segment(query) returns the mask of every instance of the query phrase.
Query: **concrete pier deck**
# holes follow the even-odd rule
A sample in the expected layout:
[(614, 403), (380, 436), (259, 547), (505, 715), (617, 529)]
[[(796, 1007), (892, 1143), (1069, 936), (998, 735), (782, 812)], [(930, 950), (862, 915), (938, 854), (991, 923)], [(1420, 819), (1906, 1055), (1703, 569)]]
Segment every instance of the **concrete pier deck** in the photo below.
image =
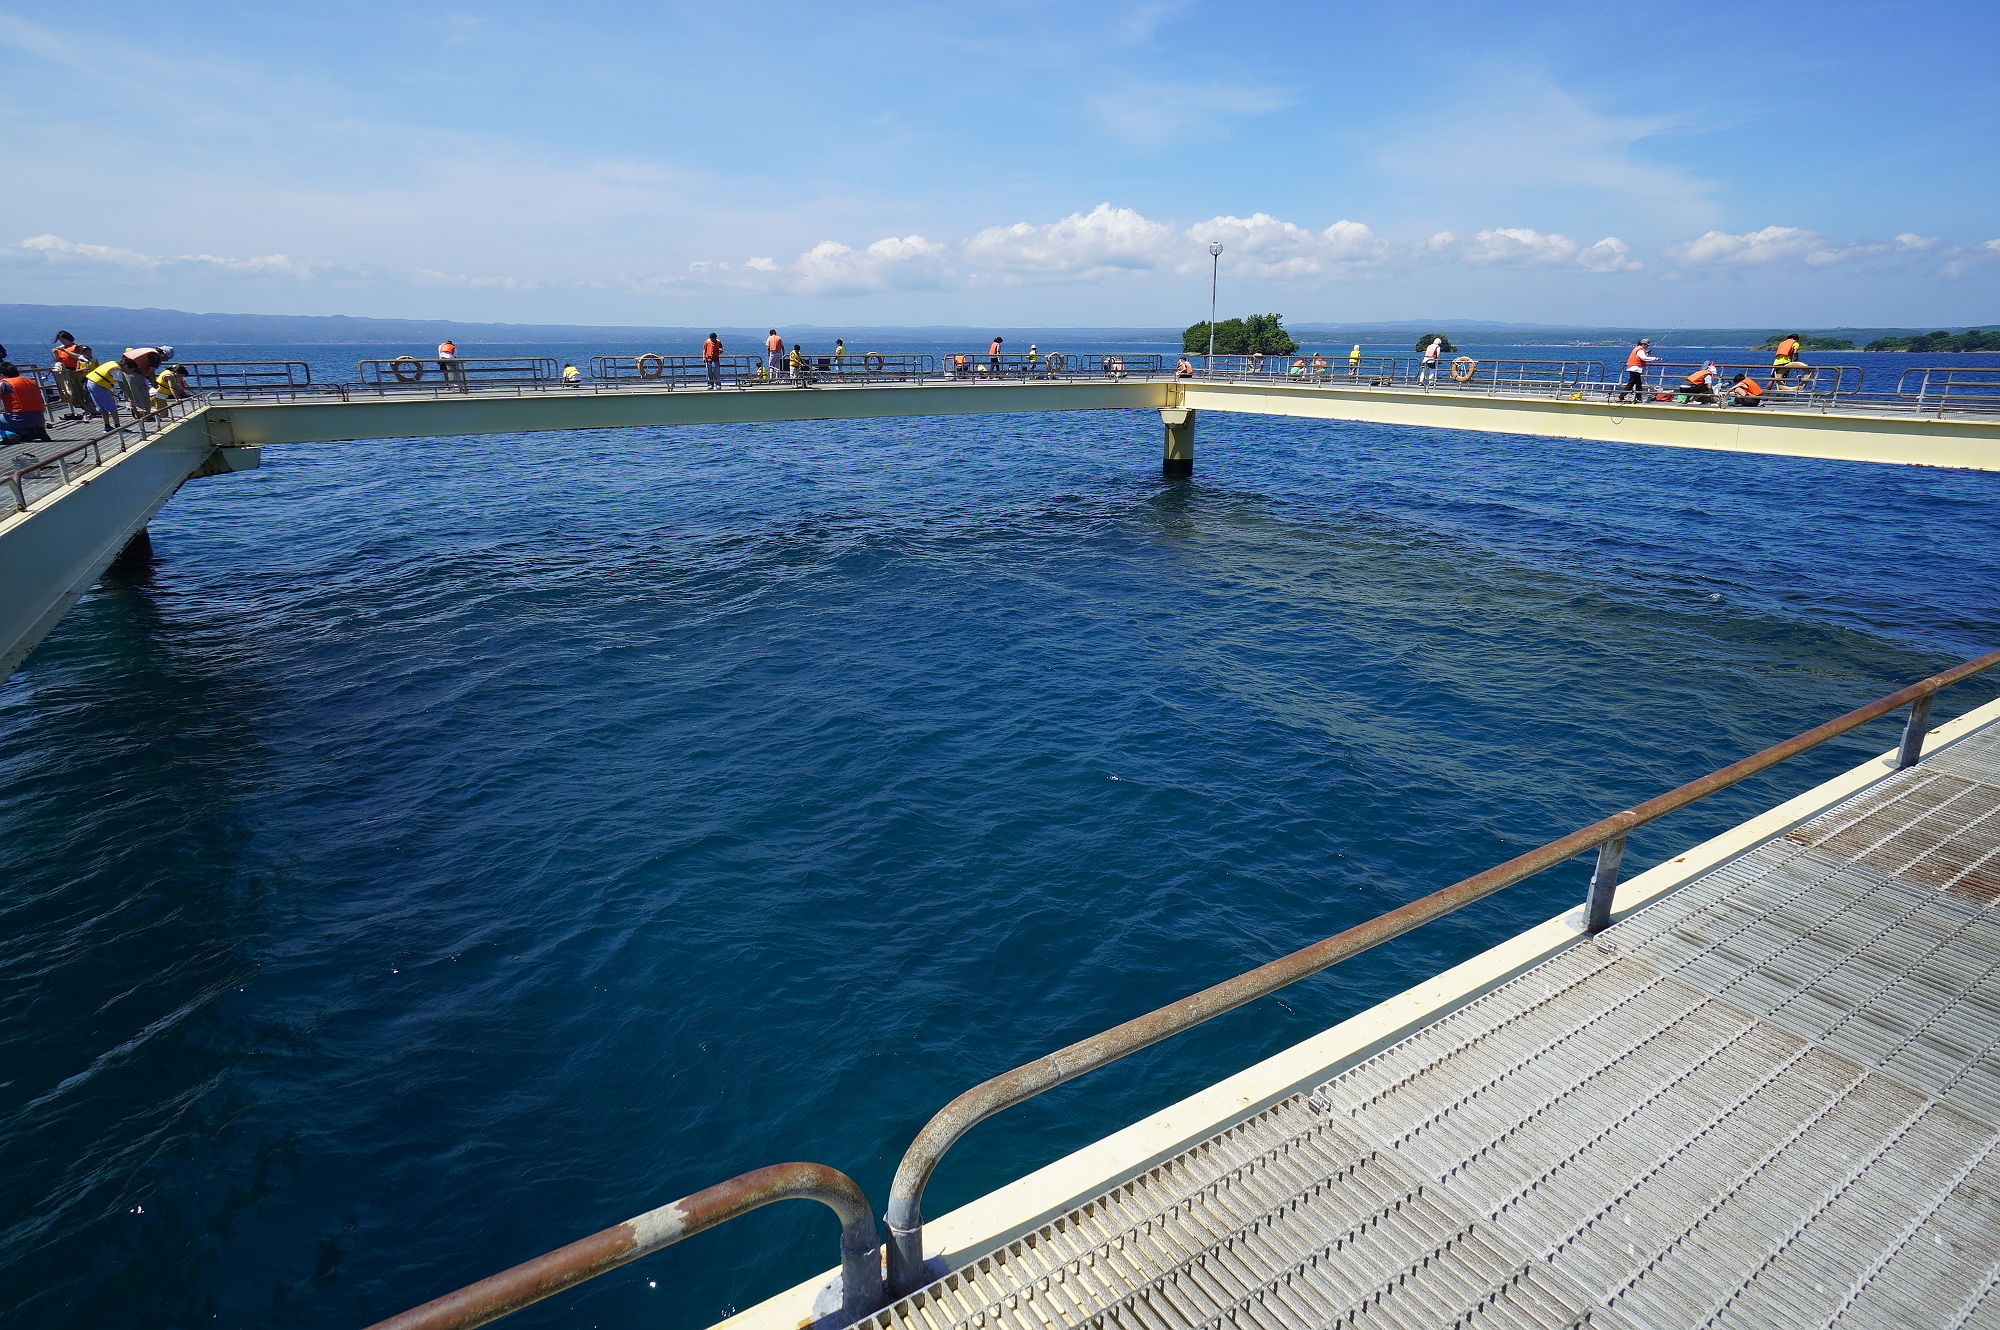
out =
[[(1999, 703), (1940, 731), (1917, 767), (1885, 776), (1878, 762), (1833, 786), (1849, 792), (1800, 822), (1785, 818), (1594, 938), (1578, 941), (1401, 1041), (1102, 1190), (861, 1323), (868, 1330), (1083, 1326), (1530, 1326), (1778, 1328), (2000, 1326), (2000, 731)], [(753, 1309), (741, 1324), (776, 1323)]]

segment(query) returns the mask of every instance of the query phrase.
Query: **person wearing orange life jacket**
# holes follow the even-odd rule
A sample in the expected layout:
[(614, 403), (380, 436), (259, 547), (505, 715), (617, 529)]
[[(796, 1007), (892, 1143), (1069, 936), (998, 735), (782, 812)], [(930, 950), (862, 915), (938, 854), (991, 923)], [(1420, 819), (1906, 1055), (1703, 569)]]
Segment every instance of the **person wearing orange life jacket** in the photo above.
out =
[(453, 339), (448, 336), (439, 341), (436, 356), (442, 376), (449, 383), (464, 383), (464, 369), (460, 363), (457, 348)]
[(58, 393), (71, 411), (62, 418), (68, 420), (79, 420), (90, 410), (89, 399), (83, 380), (78, 347), (72, 335), (66, 331), (57, 331), (51, 353)]
[(702, 344), (701, 353), (706, 368), (708, 389), (717, 389), (721, 386), (720, 361), (724, 348), (723, 343), (715, 332), (711, 332)]
[(1194, 371), (1189, 359), (1184, 355), (1178, 359), (1175, 369), (1175, 378), (1190, 378), (1194, 376)]
[(1004, 338), (996, 334), (990, 345), (988, 355), (988, 368), (990, 373), (996, 376), (1000, 373), (1002, 349)]
[(123, 387), (136, 415), (148, 412), (151, 406), (150, 395), (153, 378), (161, 366), (173, 358), (174, 348), (170, 346), (127, 347), (119, 360), (123, 373)]
[(1790, 376), (1795, 370), (1804, 371), (1809, 379), (1813, 368), (1796, 359), (1802, 347), (1802, 337), (1795, 332), (1780, 339), (1773, 348), (1773, 386), (1783, 390), (1791, 389)]
[(779, 373), (783, 366), (785, 358), (785, 345), (784, 340), (775, 329), (771, 329), (766, 340), (767, 364), (773, 378)]
[(1615, 400), (1621, 403), (1626, 401), (1629, 394), (1635, 401), (1643, 402), (1645, 398), (1645, 370), (1647, 365), (1659, 359), (1650, 352), (1650, 339), (1640, 338), (1629, 353), (1625, 366), (1625, 377), (1619, 389)]
[(1728, 385), (1731, 406), (1759, 406), (1765, 390), (1746, 373), (1738, 372)]
[(51, 441), (46, 426), (46, 403), (39, 383), (9, 362), (0, 361), (0, 441), (11, 443)]
[(1688, 376), (1678, 388), (1678, 393), (1690, 400), (1715, 401), (1714, 388), (1718, 371), (1714, 363), (1709, 361)]

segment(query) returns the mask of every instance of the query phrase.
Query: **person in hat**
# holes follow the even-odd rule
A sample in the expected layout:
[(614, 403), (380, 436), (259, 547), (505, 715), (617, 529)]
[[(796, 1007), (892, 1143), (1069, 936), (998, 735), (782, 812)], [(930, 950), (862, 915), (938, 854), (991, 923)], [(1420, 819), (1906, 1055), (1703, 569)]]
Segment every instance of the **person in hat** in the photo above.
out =
[(1650, 353), (1650, 339), (1640, 338), (1628, 354), (1625, 369), (1625, 376), (1615, 399), (1621, 403), (1626, 402), (1629, 393), (1634, 401), (1645, 402), (1645, 368), (1659, 358)]

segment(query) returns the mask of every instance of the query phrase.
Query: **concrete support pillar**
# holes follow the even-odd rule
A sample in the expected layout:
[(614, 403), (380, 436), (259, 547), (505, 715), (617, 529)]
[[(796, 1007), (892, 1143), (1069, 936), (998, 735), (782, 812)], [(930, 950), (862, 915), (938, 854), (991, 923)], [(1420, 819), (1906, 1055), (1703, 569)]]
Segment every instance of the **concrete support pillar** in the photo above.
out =
[(1191, 408), (1161, 408), (1159, 413), (1165, 429), (1165, 437), (1162, 472), (1167, 477), (1179, 477), (1191, 475), (1193, 470), (1195, 423), (1196, 411)]

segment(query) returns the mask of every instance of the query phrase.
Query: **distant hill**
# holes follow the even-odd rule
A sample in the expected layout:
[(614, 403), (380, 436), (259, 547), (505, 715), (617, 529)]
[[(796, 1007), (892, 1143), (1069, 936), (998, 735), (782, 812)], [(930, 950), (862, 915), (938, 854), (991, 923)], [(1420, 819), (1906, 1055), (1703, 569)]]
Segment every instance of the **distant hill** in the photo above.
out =
[[(195, 313), (170, 309), (14, 304), (0, 304), (0, 342), (16, 350), (46, 347), (56, 329), (69, 330), (83, 341), (187, 343), (204, 346), (253, 345), (344, 345), (427, 346), (448, 335), (460, 343), (604, 344), (659, 339), (663, 342), (698, 341), (712, 329), (728, 340), (761, 339), (769, 326), (643, 326), (492, 323), (337, 316)], [(987, 340), (997, 332), (1009, 338), (1061, 335), (1087, 341), (1179, 341), (1179, 329), (1122, 327), (1021, 329), (990, 326), (829, 326), (790, 324), (783, 330), (822, 341), (865, 334), (886, 341)]]
[[(87, 342), (185, 344), (204, 347), (279, 345), (362, 345), (422, 349), (447, 335), (470, 348), (483, 344), (628, 345), (657, 339), (662, 345), (699, 341), (710, 327), (488, 323), (368, 317), (202, 313), (166, 309), (0, 303), (0, 344), (13, 346), (16, 356), (41, 352), (57, 329), (68, 329)], [(1771, 336), (1774, 323), (1755, 328), (1600, 327), (1455, 319), (1416, 319), (1349, 323), (1311, 322), (1286, 325), (1302, 342), (1404, 343), (1417, 332), (1446, 331), (1457, 341), (1572, 346), (1617, 345), (1645, 335), (1660, 344), (1750, 348)], [(827, 342), (836, 336), (877, 340), (885, 345), (983, 342), (997, 332), (1009, 338), (1181, 345), (1181, 328), (1125, 326), (999, 328), (989, 325), (830, 326), (790, 324), (782, 330), (808, 341)], [(1927, 328), (1789, 328), (1811, 337), (1836, 337), (1856, 342), (1919, 337), (1934, 331)], [(729, 341), (744, 345), (760, 341), (768, 325), (715, 328)]]

